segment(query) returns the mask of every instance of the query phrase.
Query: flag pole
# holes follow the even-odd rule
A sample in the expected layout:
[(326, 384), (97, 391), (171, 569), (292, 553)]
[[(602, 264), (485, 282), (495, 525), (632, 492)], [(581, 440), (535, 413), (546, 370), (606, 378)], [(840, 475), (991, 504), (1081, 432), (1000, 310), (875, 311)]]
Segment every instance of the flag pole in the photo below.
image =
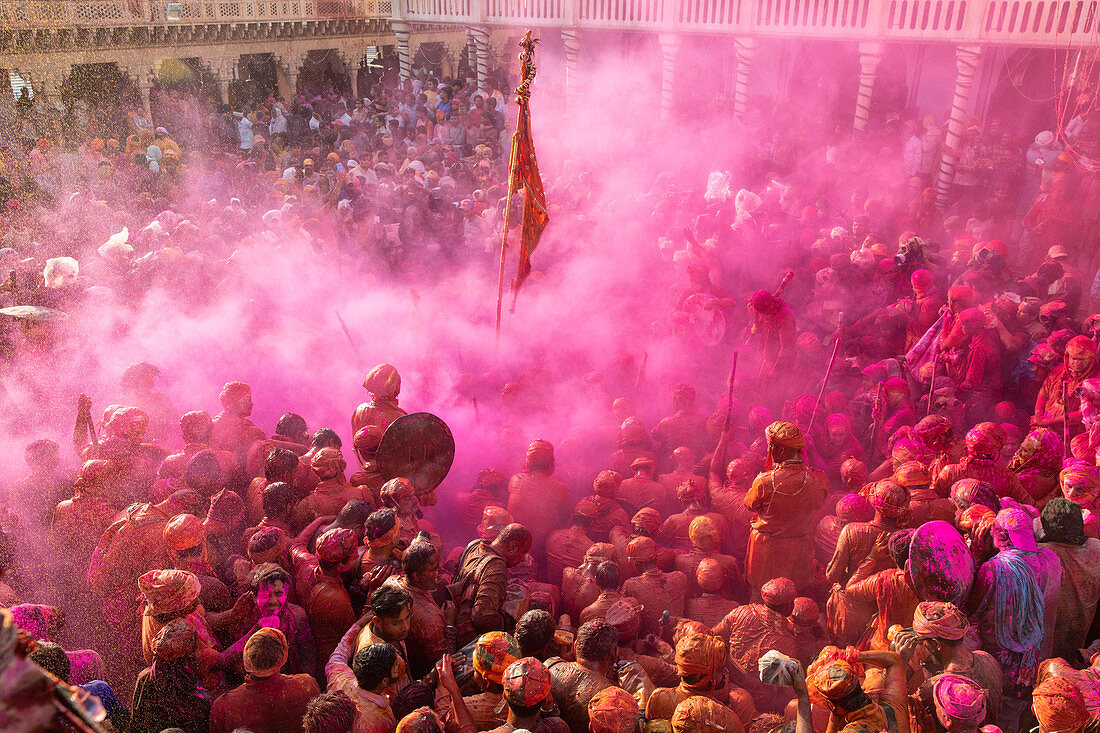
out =
[(503, 223), (502, 239), (500, 250), (498, 281), (498, 294), (496, 306), (495, 332), (497, 350), (499, 346), (501, 328), (502, 312), (504, 285), (504, 277), (508, 231), (510, 227), (511, 204), (514, 185), (515, 165), (518, 146), (517, 142), (518, 130), (513, 134), (509, 165), (509, 171)]
[(498, 278), (498, 293), (496, 309), (496, 347), (499, 351), (503, 301), (504, 281), (504, 272), (508, 231), (510, 227), (512, 197), (514, 192), (520, 132), (530, 93), (530, 85), (535, 71), (531, 62), (535, 42), (529, 29), (519, 44), (521, 50), (518, 57), (521, 64), (521, 82), (516, 91), (515, 101), (519, 109), (516, 128), (513, 134), (509, 163), (509, 171), (506, 195)]

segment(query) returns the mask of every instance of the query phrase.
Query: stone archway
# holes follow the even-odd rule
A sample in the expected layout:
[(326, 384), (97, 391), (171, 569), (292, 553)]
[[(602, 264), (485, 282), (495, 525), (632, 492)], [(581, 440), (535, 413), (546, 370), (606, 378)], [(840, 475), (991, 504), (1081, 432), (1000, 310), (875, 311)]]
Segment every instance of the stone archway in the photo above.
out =
[(143, 109), (143, 105), (138, 83), (121, 70), (116, 62), (74, 65), (61, 84), (59, 92), (60, 99), (70, 113), (68, 117), (71, 125), (70, 133), (78, 138), (89, 136), (123, 140), (131, 129), (129, 112)]

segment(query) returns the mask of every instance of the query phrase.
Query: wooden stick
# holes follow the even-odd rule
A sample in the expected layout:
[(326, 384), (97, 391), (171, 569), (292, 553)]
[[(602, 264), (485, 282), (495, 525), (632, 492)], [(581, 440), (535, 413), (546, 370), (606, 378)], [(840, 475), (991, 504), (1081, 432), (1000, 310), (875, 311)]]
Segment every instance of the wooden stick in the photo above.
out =
[(838, 355), (839, 348), (841, 341), (841, 332), (843, 321), (843, 312), (838, 313), (838, 328), (834, 342), (834, 346), (824, 379), (820, 388), (819, 393), (814, 405), (808, 427), (806, 433), (811, 434), (814, 426), (818, 409), (823, 399), (824, 394)]
[(734, 351), (728, 386), (728, 398), (725, 422), (725, 430), (728, 432), (731, 426), (733, 401), (734, 384), (737, 367), (738, 356), (738, 352)]

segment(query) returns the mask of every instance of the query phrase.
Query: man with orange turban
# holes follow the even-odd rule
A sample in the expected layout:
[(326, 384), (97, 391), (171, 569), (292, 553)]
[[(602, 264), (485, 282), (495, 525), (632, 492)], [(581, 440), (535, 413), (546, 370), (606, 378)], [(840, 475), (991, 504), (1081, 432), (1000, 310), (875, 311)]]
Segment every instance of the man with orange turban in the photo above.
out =
[(1032, 710), (1042, 729), (1049, 732), (1068, 733), (1082, 733), (1091, 721), (1091, 717), (1087, 708), (1081, 691), (1064, 676), (1051, 676), (1035, 687), (1032, 693)]
[(590, 532), (594, 540), (602, 542), (608, 541), (611, 529), (618, 527), (623, 528), (629, 526), (629, 517), (618, 501), (619, 488), (622, 482), (622, 477), (617, 471), (605, 470), (599, 473), (593, 481), (593, 492), (585, 499), (595, 505), (597, 509), (597, 515), (592, 524)]
[(1081, 399), (1077, 392), (1085, 381), (1097, 377), (1100, 372), (1100, 366), (1097, 362), (1097, 346), (1095, 341), (1084, 335), (1075, 337), (1067, 343), (1064, 355), (1064, 363), (1053, 369), (1044, 381), (1037, 398), (1032, 423), (1032, 427), (1046, 427), (1060, 434), (1065, 420), (1069, 419), (1069, 433), (1071, 438), (1084, 430), (1081, 409)]
[(566, 525), (569, 502), (568, 492), (564, 484), (553, 478), (555, 465), (553, 446), (547, 440), (536, 439), (529, 445), (521, 471), (511, 477), (508, 488), (509, 494), (506, 507), (516, 522), (522, 524), (530, 531), (532, 538), (531, 552), (540, 562), (544, 562), (546, 539), (552, 531)]
[(642, 571), (640, 575), (626, 580), (622, 587), (623, 593), (637, 599), (643, 604), (642, 634), (661, 634), (660, 622), (663, 614), (666, 610), (672, 618), (683, 617), (688, 580), (684, 573), (677, 571), (663, 572), (657, 566), (657, 548), (653, 538), (640, 537), (631, 541), (627, 549), (628, 558)]
[(176, 569), (192, 573), (196, 576), (200, 585), (199, 601), (208, 612), (219, 612), (227, 610), (233, 605), (233, 598), (228, 588), (216, 575), (208, 557), (206, 530), (201, 519), (191, 514), (180, 514), (170, 520), (164, 529), (164, 539), (170, 560)]
[(716, 528), (718, 535), (717, 545), (724, 545), (729, 535), (729, 525), (725, 518), (717, 512), (709, 511), (706, 505), (708, 498), (706, 482), (702, 477), (696, 476), (680, 484), (676, 491), (676, 497), (683, 507), (681, 512), (669, 516), (662, 525), (656, 537), (663, 545), (668, 546), (678, 552), (686, 552), (691, 550), (693, 545), (689, 535), (689, 527), (694, 519), (701, 516), (707, 516)]
[(246, 680), (242, 685), (218, 697), (213, 703), (210, 721), (210, 733), (228, 733), (237, 729), (246, 728), (254, 733), (278, 733), (285, 731), (296, 733), (302, 730), (300, 722), (309, 701), (320, 693), (317, 682), (308, 674), (284, 675), (281, 671), (288, 657), (288, 643), (282, 632), (275, 628), (259, 628), (244, 645), (243, 658)]
[(390, 424), (408, 413), (397, 405), (401, 387), (401, 377), (394, 366), (384, 363), (373, 367), (364, 379), (363, 386), (369, 394), (369, 400), (357, 407), (352, 418), (352, 431), (356, 433), (369, 425), (375, 425), (385, 430)]
[(930, 678), (948, 671), (969, 678), (985, 691), (985, 707), (989, 720), (996, 720), (1000, 709), (1003, 678), (999, 663), (987, 652), (979, 650), (971, 651), (964, 642), (971, 623), (958, 607), (950, 603), (926, 600), (918, 605), (913, 615), (912, 628), (899, 631), (894, 635), (893, 648), (901, 654), (903, 659), (918, 662)]
[(731, 709), (704, 696), (693, 696), (679, 703), (671, 717), (672, 733), (695, 733), (701, 731), (725, 731), (729, 733), (741, 733), (744, 729), (741, 722)]
[(256, 441), (265, 439), (266, 435), (249, 418), (253, 410), (252, 394), (249, 385), (242, 382), (233, 381), (225, 384), (219, 396), (223, 411), (214, 417), (211, 433), (211, 445), (214, 450), (222, 450), (233, 454), (237, 457), (239, 465), (243, 467), (248, 448)]
[(587, 551), (595, 542), (588, 534), (598, 514), (598, 506), (589, 499), (583, 499), (574, 506), (572, 514), (572, 521), (569, 527), (551, 532), (546, 543), (547, 567), (548, 572), (547, 577), (550, 583), (560, 586), (564, 569), (579, 566)]
[(731, 598), (736, 597), (744, 599), (744, 578), (739, 564), (734, 557), (719, 552), (719, 546), (723, 538), (720, 528), (710, 514), (696, 516), (689, 524), (689, 536), (692, 546), (690, 551), (676, 556), (675, 568), (687, 576), (694, 593), (698, 593), (701, 589), (695, 581), (696, 569), (703, 560), (708, 559), (718, 562), (722, 568), (724, 577), (722, 588), (725, 596)]
[(792, 658), (798, 658), (799, 648), (789, 619), (797, 593), (794, 583), (787, 578), (777, 578), (767, 582), (761, 590), (762, 602), (749, 604), (735, 608), (713, 629), (714, 635), (726, 642), (733, 671), (732, 682), (748, 691), (761, 709), (781, 709), (789, 699), (787, 693), (760, 681), (757, 670), (757, 660), (768, 651), (775, 649)]
[[(292, 515), (291, 527), (294, 532), (299, 531), (318, 517), (336, 515), (351, 499), (365, 499), (363, 489), (352, 486), (345, 478), (346, 463), (339, 448), (327, 447), (315, 452), (310, 461), (310, 466), (321, 480), (307, 497), (299, 502)], [(369, 494), (366, 500), (370, 501)]]
[(565, 612), (576, 619), (584, 609), (597, 600), (601, 592), (595, 576), (597, 567), (605, 562), (618, 563), (618, 557), (615, 547), (607, 543), (595, 543), (586, 550), (584, 557), (577, 567), (563, 569), (561, 586)]
[[(899, 655), (893, 652), (860, 652), (840, 650), (835, 647), (826, 647), (804, 674), (796, 673), (793, 686), (798, 700), (797, 724), (800, 730), (813, 730), (810, 700), (826, 706), (830, 711), (829, 731), (851, 733), (869, 730), (879, 731), (886, 730), (909, 733), (910, 728), (905, 666)], [(884, 669), (884, 684), (877, 703), (864, 692), (862, 685), (864, 664)]]
[(61, 501), (52, 513), (49, 541), (58, 565), (58, 577), (64, 587), (75, 589), (83, 584), (75, 581), (87, 572), (88, 563), (99, 539), (115, 518), (117, 511), (105, 495), (105, 488), (117, 471), (113, 462), (95, 458), (84, 463), (73, 486), (74, 494), (72, 498)]
[[(659, 511), (668, 509), (670, 505), (668, 498), (669, 493), (663, 484), (654, 478), (656, 462), (647, 456), (638, 457), (630, 464), (631, 476), (623, 480), (618, 490), (619, 498), (636, 508), (647, 507), (653, 507)], [(685, 448), (676, 450), (690, 450)]]
[(680, 702), (695, 696), (703, 696), (723, 705), (729, 701), (729, 690), (725, 679), (726, 645), (720, 638), (707, 634), (692, 634), (679, 639), (675, 649), (675, 663), (680, 682), (676, 688), (664, 687), (658, 688), (651, 693), (646, 708), (646, 717), (651, 720), (671, 720)]
[(746, 574), (753, 598), (759, 598), (762, 586), (771, 578), (782, 577), (790, 579), (796, 587), (808, 587), (812, 581), (813, 565), (813, 518), (828, 494), (828, 482), (824, 472), (804, 465), (802, 453), (805, 444), (801, 431), (789, 422), (774, 422), (764, 431), (768, 447), (767, 470), (755, 479), (745, 499), (745, 506), (755, 513), (749, 541)]

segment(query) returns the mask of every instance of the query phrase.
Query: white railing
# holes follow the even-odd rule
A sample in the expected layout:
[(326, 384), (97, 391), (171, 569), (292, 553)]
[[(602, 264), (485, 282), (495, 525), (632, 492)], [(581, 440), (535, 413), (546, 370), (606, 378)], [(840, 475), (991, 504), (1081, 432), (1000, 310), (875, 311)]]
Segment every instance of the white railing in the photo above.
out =
[(394, 19), (414, 22), (574, 28), (704, 32), (880, 41), (912, 41), (1042, 46), (1058, 48), (1100, 46), (1100, 0), (393, 0)]
[(163, 0), (0, 0), (0, 27), (15, 28), (54, 28), (75, 29), (93, 27), (115, 27), (135, 25), (186, 25), (343, 19), (359, 19), (392, 16), (391, 0), (180, 0), (176, 2)]

